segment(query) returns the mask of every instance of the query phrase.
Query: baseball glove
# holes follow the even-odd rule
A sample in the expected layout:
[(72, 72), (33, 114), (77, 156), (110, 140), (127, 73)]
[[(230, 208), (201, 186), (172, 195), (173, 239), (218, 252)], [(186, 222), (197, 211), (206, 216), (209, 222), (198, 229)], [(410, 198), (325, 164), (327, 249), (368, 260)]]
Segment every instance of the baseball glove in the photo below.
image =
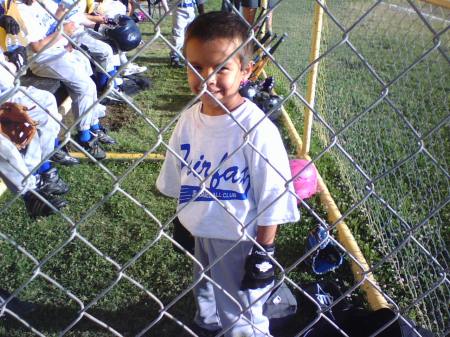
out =
[(0, 105), (0, 133), (10, 139), (16, 146), (20, 150), (24, 149), (31, 141), (36, 133), (38, 123), (31, 119), (28, 113), (30, 109), (20, 104), (8, 102)]

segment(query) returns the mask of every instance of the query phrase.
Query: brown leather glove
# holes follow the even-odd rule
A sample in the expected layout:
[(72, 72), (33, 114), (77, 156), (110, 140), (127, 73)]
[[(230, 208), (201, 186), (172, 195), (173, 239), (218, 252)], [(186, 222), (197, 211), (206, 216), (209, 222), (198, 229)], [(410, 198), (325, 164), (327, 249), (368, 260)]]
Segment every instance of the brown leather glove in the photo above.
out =
[(39, 124), (31, 119), (28, 113), (28, 108), (21, 104), (6, 102), (0, 106), (0, 133), (10, 139), (16, 146), (20, 150), (26, 148), (33, 138), (37, 131), (36, 126)]

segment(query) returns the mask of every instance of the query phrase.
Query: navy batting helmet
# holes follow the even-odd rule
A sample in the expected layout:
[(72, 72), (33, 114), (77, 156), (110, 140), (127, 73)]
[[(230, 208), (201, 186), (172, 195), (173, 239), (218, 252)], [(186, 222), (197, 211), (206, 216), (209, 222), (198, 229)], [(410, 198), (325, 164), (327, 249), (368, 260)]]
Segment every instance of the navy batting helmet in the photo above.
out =
[(115, 43), (115, 45), (119, 50), (124, 51), (129, 51), (135, 48), (140, 44), (141, 40), (141, 33), (137, 25), (134, 20), (127, 16), (122, 15), (118, 18), (116, 27), (106, 30), (106, 36)]

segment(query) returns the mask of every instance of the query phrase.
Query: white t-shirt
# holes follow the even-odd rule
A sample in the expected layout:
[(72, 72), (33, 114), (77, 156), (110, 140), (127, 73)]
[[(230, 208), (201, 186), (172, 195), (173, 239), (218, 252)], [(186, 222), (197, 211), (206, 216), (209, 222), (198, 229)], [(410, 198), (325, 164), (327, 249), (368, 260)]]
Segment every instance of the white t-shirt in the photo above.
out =
[[(57, 30), (57, 22), (52, 15), (48, 12), (35, 0), (30, 6), (20, 2), (17, 2), (17, 6), (24, 24), (26, 25), (27, 37), (29, 43), (41, 40), (50, 35)], [(49, 48), (41, 52), (41, 54), (58, 54), (68, 42), (67, 39), (63, 38), (56, 42)], [(43, 3), (48, 10), (52, 13), (56, 13), (58, 6), (57, 4), (50, 0), (44, 0)]]
[(103, 0), (98, 6), (96, 11), (100, 14), (108, 18), (114, 18), (120, 15), (126, 15), (127, 11), (126, 7), (121, 1), (117, 0)]
[[(201, 103), (197, 103), (182, 114), (171, 137), (169, 145), (202, 179), (206, 179), (205, 186), (223, 205), (221, 205), (205, 192), (195, 197), (200, 188), (200, 179), (169, 150), (156, 183), (158, 189), (164, 194), (178, 199), (179, 219), (194, 236), (219, 239), (238, 240), (244, 233), (243, 223), (249, 236), (256, 237), (256, 225), (275, 225), (299, 220), (299, 214), (292, 184), (285, 184), (291, 177), (288, 159), (280, 134), (274, 124), (266, 118), (262, 121), (264, 114), (254, 103), (247, 101), (232, 112), (233, 119), (230, 115), (210, 116), (201, 113)], [(252, 130), (248, 135), (248, 142), (244, 145), (246, 130)], [(263, 157), (267, 158), (272, 168)]]
[(8, 63), (2, 51), (0, 49), (0, 97), (8, 90), (14, 87), (14, 77), (5, 67), (5, 66), (12, 70), (14, 70), (13, 69), (9, 67)]
[[(93, 23), (87, 17), (85, 12), (87, 5), (85, 0), (64, 0), (60, 2), (68, 10), (75, 2), (76, 4), (72, 10), (65, 15), (65, 21), (69, 21), (74, 22), (76, 26), (76, 30), (74, 31), (72, 36), (74, 37), (78, 34), (83, 33), (85, 25), (86, 27)], [(56, 4), (59, 1), (55, 1)]]

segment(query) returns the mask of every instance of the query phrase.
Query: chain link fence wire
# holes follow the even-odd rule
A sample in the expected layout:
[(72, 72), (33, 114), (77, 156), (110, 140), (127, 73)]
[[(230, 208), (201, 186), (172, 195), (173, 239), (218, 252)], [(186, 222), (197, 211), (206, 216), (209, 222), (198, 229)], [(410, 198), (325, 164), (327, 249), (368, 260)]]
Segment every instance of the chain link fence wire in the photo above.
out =
[[(449, 333), (449, 251), (449, 105), (449, 10), (419, 1), (306, 1), (280, 0), (274, 10), (274, 32), (288, 32), (289, 37), (273, 57), (269, 72), (277, 78), (277, 88), (285, 97), (284, 103), (299, 131), (302, 127), (305, 89), (313, 8), (318, 4), (325, 10), (316, 107), (312, 109), (314, 116), (313, 144), (310, 155), (333, 194), (346, 222), (351, 228), (383, 293), (396, 314), (411, 319), (442, 337)], [(191, 291), (198, 280), (192, 280), (191, 267), (199, 262), (190, 254), (179, 255), (173, 252), (172, 223), (176, 202), (162, 197), (154, 187), (161, 163), (146, 161), (155, 153), (162, 154), (168, 149), (168, 138), (179, 116), (198, 98), (189, 95), (184, 81), (175, 79), (162, 97), (144, 96), (125, 100), (126, 104), (108, 111), (126, 119), (122, 130), (117, 131), (120, 144), (118, 150), (143, 153), (141, 158), (120, 162), (109, 160), (99, 162), (89, 156), (79, 167), (59, 170), (72, 189), (67, 208), (48, 218), (33, 220), (27, 217), (20, 196), (6, 192), (0, 199), (0, 288), (7, 290), (9, 295), (0, 295), (0, 336), (196, 336), (192, 323), (195, 308)], [(308, 261), (319, 247), (305, 251), (304, 242), (310, 230), (320, 223), (334, 234), (337, 223), (326, 222), (326, 208), (315, 198), (301, 202), (302, 219), (298, 224), (281, 226), (277, 241), (277, 260), (280, 279), (284, 280), (296, 295), (311, 300), (304, 290), (307, 283), (323, 278), (313, 274)], [(359, 263), (337, 240), (331, 239), (344, 254), (347, 263), (323, 279), (340, 281), (343, 293), (324, 309), (316, 302), (310, 316), (301, 309), (305, 302), (300, 302), (295, 324), (284, 332), (290, 336), (300, 336), (322, 319), (330, 320), (326, 313), (348, 298), (362, 300), (361, 282), (355, 282), (347, 262)], [(170, 15), (149, 11), (145, 3), (136, 3), (137, 11), (145, 13), (148, 22), (141, 24), (144, 44), (128, 54), (129, 61), (148, 62), (157, 68), (159, 59), (168, 60), (169, 49), (173, 49), (170, 38)], [(76, 131), (74, 118), (66, 116), (61, 124), (63, 143), (87, 155), (70, 134)], [(12, 306), (15, 297), (33, 303), (33, 313), (23, 313)], [(1, 99), (2, 103), (19, 90), (28, 95), (17, 74), (15, 88)], [(162, 77), (159, 84), (172, 77), (172, 69), (158, 69), (153, 73)], [(293, 141), (285, 137), (289, 152), (295, 154)], [(220, 3), (211, 1), (209, 9), (219, 9)], [(205, 272), (212, 267), (199, 265)], [(168, 7), (173, 8), (177, 2), (171, 1)]]
[[(448, 50), (449, 44), (449, 9), (432, 5), (419, 1), (356, 1), (352, 2), (326, 1), (323, 50), (327, 51), (338, 45), (320, 64), (318, 113), (334, 128), (333, 134), (316, 123), (318, 133), (327, 144), (338, 134), (337, 141), (351, 157), (351, 161), (339, 151), (331, 151), (339, 164), (343, 180), (355, 200), (361, 199), (372, 183), (375, 193), (363, 205), (367, 221), (362, 228), (354, 228), (363, 242), (370, 240), (370, 249), (364, 252), (371, 259), (376, 278), (383, 286), (383, 290), (411, 315), (423, 324), (442, 334), (448, 333), (448, 308), (449, 296), (448, 269), (449, 253), (448, 248), (449, 156), (449, 128), (448, 84), (450, 79)], [(370, 179), (353, 172), (355, 162)]]

